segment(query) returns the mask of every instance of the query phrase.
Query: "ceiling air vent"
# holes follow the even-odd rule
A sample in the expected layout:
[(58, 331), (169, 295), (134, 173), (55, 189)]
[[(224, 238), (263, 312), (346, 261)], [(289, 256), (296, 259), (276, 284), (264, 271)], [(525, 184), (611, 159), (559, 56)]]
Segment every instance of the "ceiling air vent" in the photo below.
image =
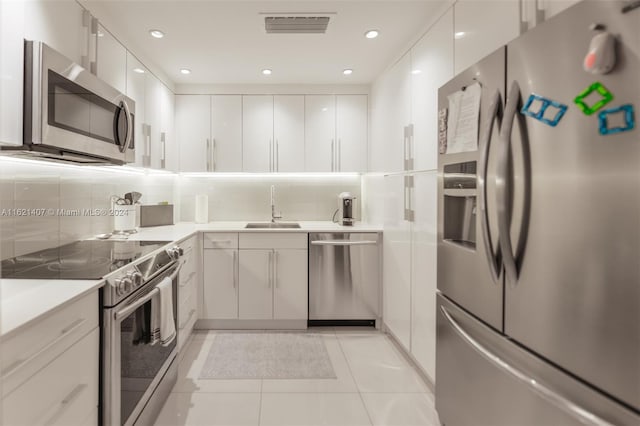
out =
[(294, 34), (317, 33), (325, 33), (329, 22), (330, 18), (326, 16), (267, 16), (265, 19), (265, 28), (267, 33), (278, 34)]

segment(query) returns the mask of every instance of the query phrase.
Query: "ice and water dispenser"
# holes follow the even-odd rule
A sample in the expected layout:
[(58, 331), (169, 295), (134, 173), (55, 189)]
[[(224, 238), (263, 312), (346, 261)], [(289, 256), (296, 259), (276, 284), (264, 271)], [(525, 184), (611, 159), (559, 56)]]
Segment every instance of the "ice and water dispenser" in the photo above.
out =
[(443, 239), (451, 243), (457, 244), (470, 249), (475, 249), (476, 243), (476, 215), (477, 209), (476, 186), (476, 171), (477, 165), (476, 161), (444, 165), (443, 176), (444, 214)]

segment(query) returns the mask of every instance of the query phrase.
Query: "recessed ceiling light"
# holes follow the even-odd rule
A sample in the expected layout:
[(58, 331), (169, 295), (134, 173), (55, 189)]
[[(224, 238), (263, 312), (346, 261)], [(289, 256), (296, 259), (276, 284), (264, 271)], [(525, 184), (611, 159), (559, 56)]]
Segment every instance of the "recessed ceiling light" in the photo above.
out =
[(272, 70), (270, 69), (263, 69), (262, 72), (263, 75), (270, 75), (272, 74)]
[(351, 69), (344, 69), (343, 72), (344, 75), (351, 75), (353, 72), (353, 70)]
[(328, 109), (327, 107), (323, 107), (321, 110), (323, 111), (321, 112), (325, 112), (329, 110)]
[(141, 68), (134, 68), (133, 71), (140, 74), (144, 74), (145, 72), (145, 70)]
[(377, 30), (370, 30), (366, 32), (365, 35), (366, 38), (371, 39), (375, 38), (379, 35), (379, 31)]
[(191, 70), (189, 69), (184, 68), (180, 69), (180, 71), (181, 73), (186, 75), (191, 74)]
[(410, 72), (414, 75), (422, 74), (421, 73), (423, 72), (419, 69), (415, 69)]
[(151, 29), (153, 30), (149, 30), (149, 33), (152, 37), (157, 38), (163, 38), (165, 34), (161, 31), (156, 29)]
[(455, 39), (459, 39), (463, 38), (466, 34), (466, 33), (462, 31), (460, 32), (456, 32), (454, 35)]

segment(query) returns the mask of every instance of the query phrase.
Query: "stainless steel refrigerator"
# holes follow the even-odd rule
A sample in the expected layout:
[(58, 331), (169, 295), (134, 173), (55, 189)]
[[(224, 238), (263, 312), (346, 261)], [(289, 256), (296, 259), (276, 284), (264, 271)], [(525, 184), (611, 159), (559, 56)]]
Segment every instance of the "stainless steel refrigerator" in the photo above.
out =
[[(640, 425), (640, 131), (635, 123), (640, 105), (640, 8), (627, 7), (633, 2), (585, 0), (531, 30), (455, 77), (439, 90), (439, 138), (442, 145), (439, 160), (437, 340), (435, 399), (441, 422), (446, 425), (540, 425), (615, 424)], [(481, 86), (476, 148), (457, 149), (451, 108), (461, 108), (453, 100), (477, 83)], [(473, 101), (466, 106), (473, 113)], [(595, 67), (602, 73), (588, 72)]]

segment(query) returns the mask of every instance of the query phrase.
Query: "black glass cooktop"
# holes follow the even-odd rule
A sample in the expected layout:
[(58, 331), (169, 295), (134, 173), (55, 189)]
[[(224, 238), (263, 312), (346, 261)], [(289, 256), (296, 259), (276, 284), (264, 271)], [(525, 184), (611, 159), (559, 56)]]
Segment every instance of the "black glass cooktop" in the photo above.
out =
[(155, 241), (151, 242), (139, 241), (93, 240), (85, 240), (8, 259), (1, 262), (0, 271), (0, 277), (5, 278), (38, 279), (99, 279), (144, 256), (166, 245), (169, 241)]

